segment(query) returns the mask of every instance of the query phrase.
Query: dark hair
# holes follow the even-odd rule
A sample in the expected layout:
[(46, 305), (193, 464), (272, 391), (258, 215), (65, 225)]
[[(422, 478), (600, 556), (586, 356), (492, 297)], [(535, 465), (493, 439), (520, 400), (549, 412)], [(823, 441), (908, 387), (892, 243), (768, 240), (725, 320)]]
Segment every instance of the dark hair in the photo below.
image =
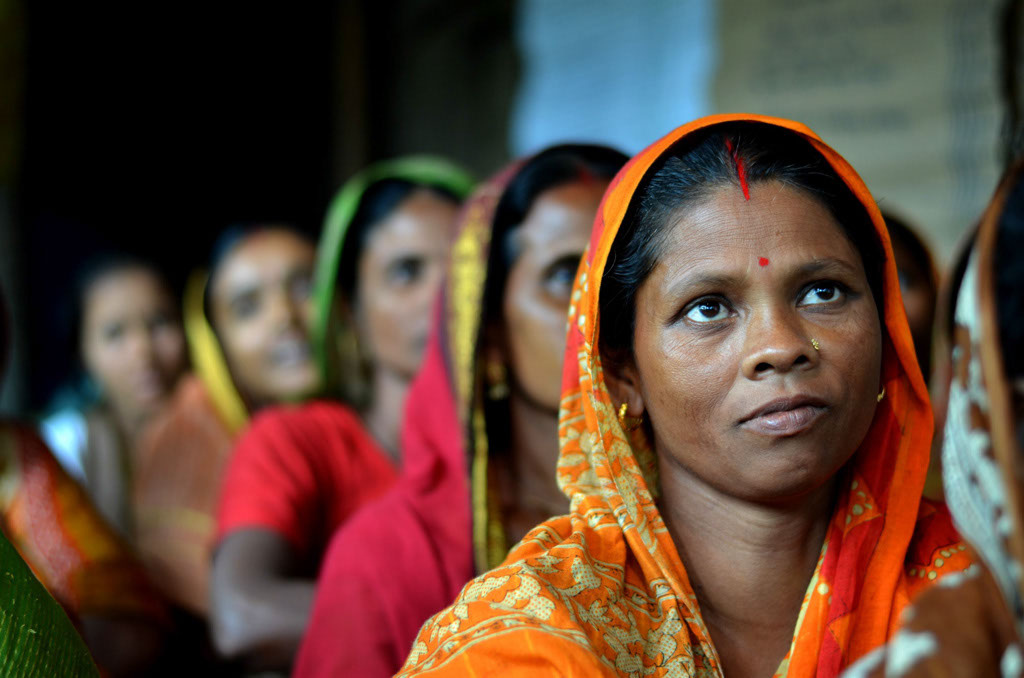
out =
[(524, 221), (537, 198), (546, 191), (569, 183), (593, 181), (609, 182), (629, 159), (626, 155), (606, 146), (587, 144), (564, 144), (551, 147), (537, 154), (527, 161), (504, 190), (494, 215), (486, 285), (483, 306), (487, 321), (492, 322), (500, 317), (505, 287), (510, 270), (519, 254), (515, 237), (516, 230)]
[[(914, 229), (903, 219), (887, 211), (883, 211), (882, 215), (894, 249), (901, 246), (910, 257), (913, 262), (928, 276), (932, 275), (933, 260), (927, 245)], [(928, 281), (934, 288), (936, 281), (930, 276)]]
[(1000, 219), (995, 252), (996, 304), (1000, 337), (1005, 372), (1009, 378), (1018, 378), (1024, 375), (1024, 357), (1020, 350), (1024, 343), (1024, 259), (1020, 256), (1024, 243), (1024, 171), (1022, 171), (1009, 193)]
[[(920, 279), (920, 285), (926, 289), (929, 296), (928, 321), (927, 331), (922, 333), (912, 326), (912, 337), (918, 362), (927, 383), (931, 376), (932, 348), (932, 331), (937, 310), (938, 285), (933, 260), (927, 244), (905, 220), (884, 210), (882, 214), (891, 241), (896, 265), (901, 284), (912, 284), (916, 279)], [(901, 253), (910, 260), (901, 263)]]
[(818, 199), (830, 211), (860, 255), (878, 311), (882, 315), (882, 292), (883, 250), (866, 210), (819, 152), (798, 134), (762, 123), (740, 122), (717, 125), (683, 139), (652, 166), (632, 201), (610, 252), (600, 291), (599, 310), (601, 319), (600, 352), (608, 364), (623, 363), (632, 357), (636, 293), (654, 268), (662, 252), (669, 226), (683, 207), (702, 201), (716, 188), (724, 184), (740, 185), (738, 167), (742, 165), (748, 184), (774, 180), (805, 192)]
[(374, 228), (383, 221), (414, 192), (421, 189), (426, 190), (443, 200), (449, 201), (455, 205), (461, 204), (461, 199), (449, 189), (435, 185), (415, 182), (405, 179), (389, 178), (380, 180), (370, 185), (362, 195), (357, 209), (350, 223), (345, 237), (338, 268), (338, 287), (346, 298), (351, 301), (355, 299), (358, 286), (358, 262), (367, 241)]

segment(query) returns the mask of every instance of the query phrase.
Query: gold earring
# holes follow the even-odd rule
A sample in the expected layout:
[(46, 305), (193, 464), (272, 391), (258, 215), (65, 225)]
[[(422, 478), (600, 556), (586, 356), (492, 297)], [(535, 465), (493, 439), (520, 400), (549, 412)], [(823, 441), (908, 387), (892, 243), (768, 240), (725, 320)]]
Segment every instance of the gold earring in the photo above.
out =
[(883, 386), (882, 390), (880, 391), (876, 397), (876, 402), (880, 403), (883, 399), (885, 396), (886, 392), (886, 388)]
[(630, 432), (638, 428), (643, 423), (643, 417), (627, 417), (628, 404), (624, 402), (620, 406), (618, 412), (618, 419), (622, 428), (628, 432)]
[(507, 380), (507, 371), (503, 363), (496, 361), (488, 361), (486, 365), (486, 373), (488, 385), (487, 395), (490, 400), (503, 400), (509, 396), (509, 388)]
[(820, 351), (820, 346), (818, 342), (815, 338), (811, 338), (811, 344), (814, 350), (816, 351)]

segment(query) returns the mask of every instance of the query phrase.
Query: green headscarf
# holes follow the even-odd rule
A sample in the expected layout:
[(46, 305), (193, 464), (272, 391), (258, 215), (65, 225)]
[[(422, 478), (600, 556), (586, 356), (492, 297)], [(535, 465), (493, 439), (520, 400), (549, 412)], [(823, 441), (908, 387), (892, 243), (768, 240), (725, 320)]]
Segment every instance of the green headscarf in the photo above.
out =
[[(358, 354), (352, 328), (345, 326), (345, 319), (339, 317), (335, 310), (338, 273), (346, 236), (366, 192), (378, 182), (391, 179), (404, 180), (414, 184), (441, 189), (451, 193), (461, 200), (469, 194), (475, 182), (468, 173), (451, 162), (433, 156), (409, 156), (372, 164), (354, 175), (338, 192), (329, 207), (318, 247), (313, 289), (314, 319), (312, 330), (312, 342), (323, 383), (329, 392), (338, 390), (341, 367), (355, 370), (358, 366)], [(344, 393), (347, 400), (358, 400), (350, 393)]]

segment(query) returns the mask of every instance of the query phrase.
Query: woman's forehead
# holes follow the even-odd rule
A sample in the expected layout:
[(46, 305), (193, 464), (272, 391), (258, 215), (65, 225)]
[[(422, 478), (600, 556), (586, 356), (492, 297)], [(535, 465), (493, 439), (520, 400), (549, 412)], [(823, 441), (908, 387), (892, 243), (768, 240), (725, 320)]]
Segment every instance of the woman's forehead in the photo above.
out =
[(604, 186), (579, 184), (568, 184), (545, 191), (535, 200), (522, 224), (512, 236), (520, 246), (545, 247), (569, 240), (584, 247), (589, 236), (595, 212), (600, 201)]
[(674, 270), (719, 267), (744, 267), (753, 265), (766, 271), (781, 266), (800, 266), (805, 259), (812, 260), (828, 257), (856, 260), (858, 255), (836, 220), (825, 206), (802, 191), (790, 188), (776, 182), (764, 182), (751, 186), (751, 200), (747, 201), (739, 189), (729, 186), (714, 191), (707, 198), (680, 211), (668, 228), (656, 268), (667, 267)]
[(213, 280), (212, 294), (219, 295), (241, 286), (246, 287), (265, 281), (271, 281), (298, 269), (307, 269), (311, 267), (315, 258), (315, 247), (302, 237), (288, 231), (281, 230), (264, 232), (252, 236), (239, 243), (222, 261)]

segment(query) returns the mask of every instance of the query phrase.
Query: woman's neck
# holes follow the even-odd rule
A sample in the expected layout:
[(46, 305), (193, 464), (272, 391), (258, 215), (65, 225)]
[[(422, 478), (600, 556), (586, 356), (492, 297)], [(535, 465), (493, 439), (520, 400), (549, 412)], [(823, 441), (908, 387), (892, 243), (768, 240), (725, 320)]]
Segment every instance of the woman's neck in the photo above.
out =
[(772, 675), (789, 648), (804, 595), (816, 566), (831, 516), (834, 483), (819, 489), (797, 501), (775, 505), (756, 504), (733, 498), (706, 485), (673, 461), (662, 459), (660, 511), (675, 542), (727, 676)]
[(558, 413), (542, 407), (513, 390), (509, 398), (509, 409), (511, 430), (508, 462), (513, 480), (506, 503), (511, 504), (506, 511), (506, 534), (511, 543), (519, 541), (529, 529), (552, 516), (564, 514), (568, 509), (568, 500), (558, 487), (556, 469), (558, 453)]
[(400, 464), (400, 431), (406, 397), (410, 384), (409, 380), (394, 372), (385, 368), (377, 368), (372, 379), (370, 405), (363, 410), (362, 418), (370, 434), (396, 465)]
[(106, 408), (109, 418), (115, 429), (117, 436), (130, 450), (134, 449), (146, 426), (153, 417), (152, 413), (139, 411), (128, 407), (121, 407), (111, 401)]

